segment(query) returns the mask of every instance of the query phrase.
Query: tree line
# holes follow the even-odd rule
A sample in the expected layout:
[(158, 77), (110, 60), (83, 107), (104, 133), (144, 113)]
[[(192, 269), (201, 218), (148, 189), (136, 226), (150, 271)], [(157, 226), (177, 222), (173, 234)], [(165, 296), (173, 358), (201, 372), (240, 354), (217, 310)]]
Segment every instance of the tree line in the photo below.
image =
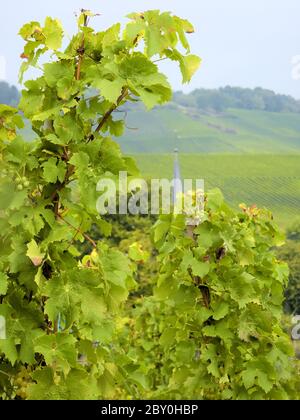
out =
[(300, 101), (288, 95), (277, 94), (273, 91), (258, 87), (254, 89), (237, 87), (226, 86), (218, 89), (197, 89), (188, 94), (186, 94), (180, 91), (174, 93), (173, 101), (182, 106), (207, 110), (211, 109), (220, 112), (224, 111), (230, 108), (267, 111), (272, 112), (289, 112), (300, 113)]
[[(213, 110), (219, 112), (232, 108), (254, 110), (259, 110), (273, 112), (289, 112), (300, 113), (300, 100), (297, 100), (291, 96), (279, 94), (269, 90), (258, 87), (254, 89), (237, 87), (226, 86), (218, 89), (196, 89), (190, 93), (186, 94), (181, 91), (174, 92), (173, 97), (173, 101), (178, 105), (191, 108), (197, 108), (203, 110)], [(14, 106), (18, 103), (20, 96), (18, 89), (14, 86), (9, 85), (6, 81), (0, 81), (0, 103)]]
[(8, 83), (4, 81), (0, 81), (0, 103), (12, 106), (16, 106), (19, 102), (20, 94), (17, 88), (14, 86), (9, 85)]

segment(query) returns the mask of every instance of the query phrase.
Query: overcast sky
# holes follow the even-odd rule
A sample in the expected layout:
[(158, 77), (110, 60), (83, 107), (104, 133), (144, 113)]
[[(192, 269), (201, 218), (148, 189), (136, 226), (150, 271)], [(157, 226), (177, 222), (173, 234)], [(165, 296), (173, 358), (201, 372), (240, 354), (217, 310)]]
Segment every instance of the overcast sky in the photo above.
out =
[[(37, 0), (6, 0), (1, 6), (0, 45), (0, 78), (4, 76), (3, 66), (6, 62), (5, 77), (9, 83), (17, 83), (17, 73), (21, 60), (19, 56), (22, 50), (22, 39), (16, 34), (23, 23), (33, 20), (43, 21), (47, 15), (60, 18), (69, 35), (76, 29), (74, 13), (83, 7), (102, 14), (93, 20), (95, 28), (102, 29), (116, 21), (126, 21), (122, 18), (130, 12), (158, 8), (162, 10), (170, 10), (179, 16), (190, 19), (196, 28), (196, 33), (190, 36), (192, 51), (202, 57), (203, 61), (202, 67), (189, 86), (185, 86), (183, 90), (189, 90), (200, 87), (213, 88), (226, 85), (249, 87), (259, 86), (272, 89), (280, 93), (290, 94), (300, 99), (300, 81), (292, 77), (292, 58), (300, 55), (300, 0), (151, 0), (51, 0), (47, 1)], [(174, 64), (163, 64), (163, 69), (168, 73), (174, 89), (182, 89), (179, 74)]]

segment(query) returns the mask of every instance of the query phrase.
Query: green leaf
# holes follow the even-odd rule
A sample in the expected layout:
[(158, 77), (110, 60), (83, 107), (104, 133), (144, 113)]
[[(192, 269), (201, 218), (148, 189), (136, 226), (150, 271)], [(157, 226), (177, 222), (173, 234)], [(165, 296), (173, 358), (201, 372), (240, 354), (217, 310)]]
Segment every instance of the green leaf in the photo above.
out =
[(41, 30), (41, 26), (40, 26), (39, 22), (33, 21), (23, 25), (19, 32), (19, 35), (25, 40), (26, 40), (32, 36), (36, 29)]
[(72, 335), (68, 334), (59, 334), (55, 335), (45, 335), (36, 339), (35, 342), (35, 351), (43, 355), (48, 366), (54, 365), (56, 369), (63, 371), (66, 376), (69, 373), (70, 369), (76, 365), (77, 358), (77, 354), (75, 348), (76, 339)]
[(174, 61), (177, 61), (179, 64), (182, 76), (182, 82), (185, 83), (189, 83), (192, 78), (196, 72), (199, 68), (201, 63), (201, 61), (200, 57), (191, 54), (186, 56), (182, 55), (178, 50), (174, 49), (170, 50), (166, 50), (166, 53), (167, 57)]
[(43, 260), (45, 256), (45, 253), (42, 252), (37, 244), (34, 239), (27, 245), (27, 251), (26, 255), (29, 257), (32, 262), (36, 267), (41, 265)]
[(156, 244), (163, 239), (164, 239), (168, 232), (170, 228), (170, 221), (166, 220), (161, 220), (161, 219), (157, 221), (153, 228), (154, 234), (154, 241)]
[(242, 379), (246, 389), (248, 389), (256, 384), (260, 386), (264, 391), (265, 393), (269, 393), (274, 386), (274, 382), (270, 379), (269, 380), (268, 374), (272, 373), (272, 369), (268, 362), (261, 360), (256, 361), (250, 361), (247, 365), (247, 370), (242, 371)]
[(43, 170), (43, 176), (46, 182), (52, 183), (56, 183), (58, 181), (63, 182), (66, 172), (66, 165), (63, 161), (59, 160), (56, 159), (58, 158), (50, 157), (46, 162), (42, 164)]
[(120, 73), (123, 79), (127, 79), (129, 86), (133, 93), (141, 97), (142, 100), (148, 109), (150, 109), (157, 104), (161, 104), (170, 100), (172, 96), (172, 89), (165, 76), (159, 72), (157, 66), (154, 64), (141, 53), (134, 53), (131, 57), (127, 57), (120, 63)]
[(79, 175), (85, 173), (89, 165), (90, 159), (88, 154), (84, 152), (77, 152), (79, 153), (74, 153), (71, 159), (70, 160), (70, 164), (74, 165), (76, 168), (76, 170)]
[(115, 80), (111, 81), (107, 79), (103, 78), (93, 81), (93, 87), (97, 88), (99, 89), (102, 96), (110, 102), (112, 103), (116, 103), (118, 98), (121, 94), (125, 81), (124, 80), (120, 78), (116, 78)]
[(128, 276), (131, 272), (129, 264), (129, 261), (120, 251), (112, 249), (111, 250), (107, 249), (102, 253), (101, 258), (101, 264), (103, 268), (104, 272), (104, 277), (107, 281), (112, 283), (126, 290), (126, 280)]
[(191, 268), (194, 275), (202, 278), (206, 275), (207, 275), (210, 269), (210, 265), (206, 262), (202, 262), (196, 259), (193, 255), (192, 251), (189, 250), (188, 252), (184, 254), (181, 265), (181, 269), (186, 270), (190, 267)]
[(145, 24), (142, 20), (138, 22), (131, 22), (127, 24), (123, 34), (123, 38), (127, 40), (128, 45), (132, 47), (134, 42), (136, 41), (138, 36), (143, 34), (143, 33), (145, 29)]
[(7, 293), (8, 285), (8, 276), (4, 273), (0, 272), (0, 295), (5, 295)]
[(202, 330), (205, 335), (209, 337), (218, 337), (224, 341), (224, 343), (230, 347), (232, 343), (232, 339), (234, 338), (234, 334), (233, 333), (228, 327), (227, 322), (223, 322), (227, 320), (223, 320), (221, 321), (215, 325), (213, 325), (205, 326)]
[(106, 302), (104, 298), (103, 281), (102, 276), (98, 270), (84, 269), (79, 270), (75, 268), (64, 273), (61, 273), (59, 277), (54, 277), (52, 281), (47, 283), (43, 292), (45, 296), (49, 296), (44, 309), (53, 323), (59, 314), (66, 319), (67, 328), (76, 320), (77, 322), (82, 316), (83, 322), (93, 324), (90, 326), (97, 326), (101, 325), (107, 309)]
[(56, 62), (55, 62), (44, 64), (44, 77), (46, 82), (48, 86), (52, 88), (56, 86), (58, 82), (65, 81), (72, 81), (74, 78), (74, 69), (71, 62), (67, 61), (58, 61)]
[(55, 370), (49, 367), (45, 367), (35, 371), (32, 376), (35, 383), (29, 385), (28, 390), (30, 400), (84, 400), (99, 399), (99, 393), (96, 378), (92, 375), (82, 370), (76, 369), (72, 369), (69, 373), (66, 378), (61, 378), (59, 382), (55, 379)]
[(240, 275), (234, 276), (230, 279), (228, 279), (228, 289), (230, 293), (232, 298), (237, 302), (240, 308), (244, 308), (247, 304), (252, 302), (256, 303), (260, 303), (258, 295), (253, 286), (254, 281), (254, 277), (247, 273), (241, 273)]
[(174, 328), (166, 328), (163, 332), (159, 340), (160, 343), (165, 350), (169, 348), (175, 343), (176, 339), (176, 329)]
[(5, 354), (7, 359), (11, 362), (11, 363), (13, 366), (18, 359), (18, 353), (13, 339), (8, 338), (6, 339), (0, 339), (0, 352)]
[(215, 320), (219, 320), (225, 317), (229, 312), (229, 307), (228, 303), (224, 302), (220, 302), (219, 304), (214, 305), (214, 310), (213, 317)]
[(137, 262), (143, 262), (143, 263), (147, 261), (149, 257), (149, 253), (143, 250), (141, 246), (142, 245), (137, 242), (134, 242), (129, 246), (129, 250), (128, 254), (130, 259)]
[(71, 140), (76, 141), (80, 141), (83, 137), (83, 131), (79, 124), (70, 113), (60, 116), (56, 117), (54, 121), (54, 126), (56, 134), (60, 139), (61, 142), (68, 144)]
[(216, 188), (207, 192), (207, 204), (208, 208), (210, 208), (215, 211), (219, 209), (224, 202), (224, 198), (222, 192), (217, 188)]
[(144, 389), (148, 389), (149, 385), (149, 380), (147, 376), (143, 373), (138, 371), (135, 371), (129, 375), (129, 377), (131, 381)]
[(62, 44), (63, 32), (62, 26), (59, 20), (57, 19), (53, 19), (49, 17), (47, 17), (44, 24), (43, 33), (45, 37), (45, 44), (49, 49), (56, 50), (60, 49)]
[(191, 81), (192, 78), (199, 68), (201, 63), (201, 59), (198, 56), (194, 55), (189, 55), (184, 57), (180, 64), (180, 67), (183, 79), (183, 83), (187, 83)]
[(53, 134), (49, 134), (45, 136), (45, 140), (46, 139), (50, 142), (57, 145), (61, 145), (66, 146), (67, 144), (68, 143), (64, 141), (55, 135), (55, 134), (51, 133)]
[(207, 344), (203, 350), (202, 348), (201, 355), (201, 359), (205, 362), (209, 362), (208, 367), (207, 365), (207, 370), (210, 374), (216, 378), (220, 378), (220, 372), (218, 364), (219, 363), (219, 359), (217, 353), (217, 349), (216, 345), (212, 344)]

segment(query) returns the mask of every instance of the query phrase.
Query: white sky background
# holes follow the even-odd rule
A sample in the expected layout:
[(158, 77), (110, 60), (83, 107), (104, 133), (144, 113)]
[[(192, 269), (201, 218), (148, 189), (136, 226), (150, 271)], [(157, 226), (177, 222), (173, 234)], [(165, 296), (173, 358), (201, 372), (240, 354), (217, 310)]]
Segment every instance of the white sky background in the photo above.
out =
[[(25, 23), (32, 20), (43, 21), (47, 15), (60, 18), (68, 34), (72, 34), (77, 29), (74, 13), (82, 8), (90, 9), (103, 15), (95, 18), (93, 24), (95, 28), (100, 30), (117, 21), (125, 21), (124, 16), (133, 11), (141, 11), (151, 9), (170, 10), (180, 16), (191, 20), (197, 32), (190, 36), (192, 52), (201, 56), (203, 60), (202, 67), (189, 86), (181, 87), (181, 80), (176, 65), (163, 63), (163, 70), (167, 72), (174, 89), (187, 91), (200, 87), (213, 88), (227, 85), (247, 87), (259, 86), (275, 90), (276, 92), (290, 94), (300, 99), (300, 80), (294, 80), (292, 76), (292, 57), (300, 55), (300, 0), (150, 0), (23, 0), (1, 0), (0, 51), (0, 77), (4, 75), (8, 82), (17, 84), (18, 69), (21, 62), (20, 55), (23, 43), (21, 38), (17, 35), (19, 28)], [(6, 69), (2, 68), (5, 59)]]

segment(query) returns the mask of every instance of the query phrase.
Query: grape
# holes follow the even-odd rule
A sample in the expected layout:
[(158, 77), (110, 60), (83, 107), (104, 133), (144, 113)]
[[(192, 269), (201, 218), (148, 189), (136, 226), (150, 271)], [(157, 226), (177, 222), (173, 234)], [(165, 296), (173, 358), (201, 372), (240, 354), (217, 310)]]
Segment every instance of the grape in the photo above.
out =
[(14, 382), (15, 387), (16, 385), (16, 395), (22, 399), (26, 399), (28, 397), (27, 388), (30, 382), (31, 382), (30, 373), (30, 369), (25, 368), (27, 367), (22, 366), (16, 376)]
[(17, 190), (22, 191), (23, 189), (23, 185), (22, 184), (18, 184), (17, 186)]
[(23, 399), (26, 399), (27, 397), (27, 393), (26, 388), (22, 387), (18, 395)]
[(25, 188), (29, 187), (30, 184), (28, 180), (26, 180), (23, 184)]
[(15, 379), (15, 384), (18, 385), (22, 385), (23, 381), (22, 377), (17, 377), (16, 381)]

